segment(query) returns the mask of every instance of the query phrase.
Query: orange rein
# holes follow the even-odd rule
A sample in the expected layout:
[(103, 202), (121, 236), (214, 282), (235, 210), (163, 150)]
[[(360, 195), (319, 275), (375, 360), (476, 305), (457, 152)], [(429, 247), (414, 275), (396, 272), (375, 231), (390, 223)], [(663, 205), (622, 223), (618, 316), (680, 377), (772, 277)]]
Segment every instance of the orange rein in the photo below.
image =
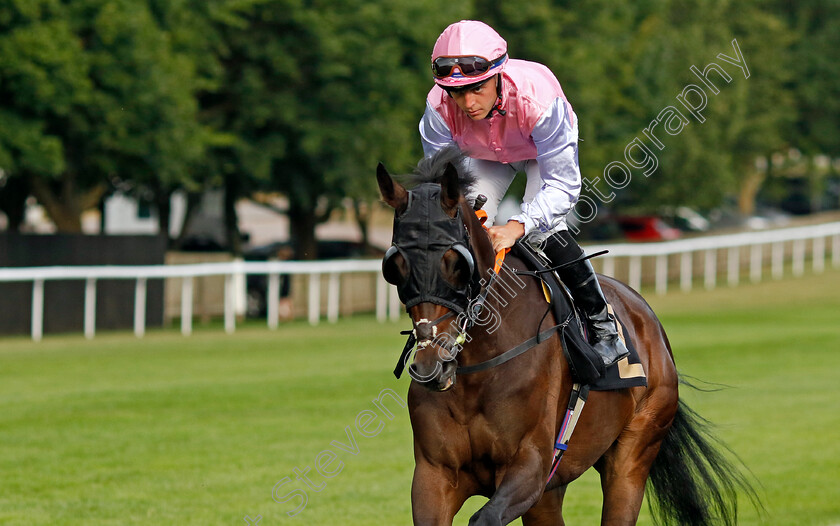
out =
[[(510, 248), (507, 248), (497, 252), (495, 256), (494, 268), (494, 272), (498, 274), (500, 270), (504, 260), (505, 256), (510, 250)], [(483, 227), (487, 230), (489, 228), (484, 225), (487, 219), (487, 215), (486, 210), (480, 209), (475, 211), (475, 213)]]

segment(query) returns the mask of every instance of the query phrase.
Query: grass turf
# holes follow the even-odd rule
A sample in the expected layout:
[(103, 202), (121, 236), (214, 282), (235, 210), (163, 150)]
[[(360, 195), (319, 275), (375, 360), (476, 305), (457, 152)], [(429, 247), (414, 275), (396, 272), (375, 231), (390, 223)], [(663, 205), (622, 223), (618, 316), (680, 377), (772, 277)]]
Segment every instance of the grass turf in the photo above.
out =
[[(409, 492), (413, 461), (408, 416), (393, 398), (382, 398), (386, 412), (372, 402), (387, 387), (404, 399), (407, 381), (396, 381), (390, 372), (403, 341), (397, 326), (359, 317), (313, 328), (303, 323), (284, 324), (276, 333), (251, 324), (228, 336), (215, 329), (198, 330), (188, 339), (172, 331), (151, 332), (141, 341), (128, 334), (100, 334), (90, 342), (79, 336), (49, 336), (37, 344), (19, 337), (0, 340), (0, 524), (122, 525), (127, 524), (245, 524), (261, 515), (261, 526), (283, 523), (363, 525), (411, 523)], [(840, 523), (840, 312), (840, 273), (833, 271), (819, 276), (658, 297), (647, 294), (668, 332), (681, 373), (734, 387), (711, 393), (681, 391), (692, 407), (718, 425), (717, 432), (741, 457), (755, 475), (767, 510), (763, 516), (742, 502), (740, 524), (829, 525)], [(595, 524), (599, 519), (600, 493), (596, 474), (589, 472), (568, 490), (564, 514), (569, 524)], [(297, 516), (286, 515), (302, 502), (298, 498), (282, 499), (294, 489), (305, 489), (309, 501)], [(455, 522), (463, 525), (483, 499), (471, 499)], [(370, 436), (362, 436), (354, 424), (367, 418)], [(336, 474), (327, 479), (315, 471), (317, 463)], [(309, 479), (317, 491), (296, 480), (295, 471)], [(651, 524), (646, 509), (639, 524)]]

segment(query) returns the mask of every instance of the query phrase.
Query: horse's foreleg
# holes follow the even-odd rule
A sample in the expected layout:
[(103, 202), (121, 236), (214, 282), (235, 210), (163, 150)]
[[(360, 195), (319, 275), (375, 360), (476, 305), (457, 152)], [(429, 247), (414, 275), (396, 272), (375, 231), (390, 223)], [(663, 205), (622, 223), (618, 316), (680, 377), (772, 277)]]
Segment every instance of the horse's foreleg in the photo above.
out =
[(454, 516), (463, 504), (467, 497), (465, 491), (467, 484), (461, 484), (453, 483), (453, 474), (444, 468), (435, 467), (424, 461), (418, 461), (415, 468), (411, 492), (413, 525), (434, 526), (442, 525), (451, 526)]
[(477, 512), (472, 516), (469, 522), (469, 526), (497, 526), (506, 525), (516, 518), (521, 516), (527, 511), (539, 500), (543, 493), (545, 485), (544, 474), (548, 472), (536, 447), (523, 448), (505, 472), (495, 492), (488, 502)]
[(565, 493), (567, 486), (563, 485), (549, 491), (546, 491), (537, 503), (523, 515), (522, 520), (523, 526), (564, 526), (564, 522), (562, 516), (562, 506)]

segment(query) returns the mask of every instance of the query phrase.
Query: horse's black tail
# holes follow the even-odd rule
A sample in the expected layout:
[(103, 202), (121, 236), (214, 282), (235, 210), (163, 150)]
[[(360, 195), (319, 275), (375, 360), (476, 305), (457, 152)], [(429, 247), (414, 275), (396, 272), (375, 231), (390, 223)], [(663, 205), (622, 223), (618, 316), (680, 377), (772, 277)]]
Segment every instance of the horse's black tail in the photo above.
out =
[(718, 524), (729, 526), (737, 523), (737, 488), (742, 489), (757, 508), (762, 509), (760, 501), (750, 481), (734, 464), (721, 453), (721, 449), (731, 452), (728, 447), (712, 436), (709, 429), (711, 424), (692, 410), (681, 399), (672, 425), (651, 468), (648, 483), (648, 504), (656, 524), (699, 526)]

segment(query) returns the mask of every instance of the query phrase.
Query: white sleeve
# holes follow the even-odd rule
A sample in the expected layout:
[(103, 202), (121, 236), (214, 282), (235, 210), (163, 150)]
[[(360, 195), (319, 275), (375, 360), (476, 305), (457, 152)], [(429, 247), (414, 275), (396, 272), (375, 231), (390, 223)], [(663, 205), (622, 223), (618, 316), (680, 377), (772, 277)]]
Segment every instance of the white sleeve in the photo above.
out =
[(510, 218), (523, 223), (526, 235), (536, 229), (542, 232), (550, 231), (572, 208), (579, 198), (581, 187), (581, 177), (578, 159), (578, 133), (577, 120), (571, 108), (563, 99), (558, 97), (542, 116), (534, 128), (531, 135), (537, 149), (537, 158), (542, 182), (541, 187), (532, 201), (521, 205), (522, 213)]
[(432, 108), (427, 100), (425, 111), (419, 125), (422, 146), (426, 157), (430, 156), (453, 142), (451, 132), (440, 114)]

